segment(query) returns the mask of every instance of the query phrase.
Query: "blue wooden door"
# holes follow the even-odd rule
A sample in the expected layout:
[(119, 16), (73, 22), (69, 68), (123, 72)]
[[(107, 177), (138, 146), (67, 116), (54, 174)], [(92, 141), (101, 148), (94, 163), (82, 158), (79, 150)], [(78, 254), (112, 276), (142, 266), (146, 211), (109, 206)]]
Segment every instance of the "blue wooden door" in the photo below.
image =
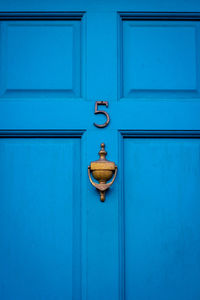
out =
[[(44, 1), (2, 0), (0, 4), (0, 209), (0, 300), (80, 300), (200, 300), (200, 295), (200, 114), (200, 1), (145, 1), (141, 0), (129, 1)], [(96, 160), (101, 142), (106, 144), (109, 159), (117, 163), (119, 171), (116, 181), (107, 193), (105, 203), (100, 202), (98, 192), (89, 184), (87, 168), (91, 161)], [(95, 101), (108, 101), (109, 107), (98, 106), (110, 114), (110, 122), (106, 128), (97, 128), (94, 123), (101, 124), (105, 122), (104, 114), (94, 114)]]

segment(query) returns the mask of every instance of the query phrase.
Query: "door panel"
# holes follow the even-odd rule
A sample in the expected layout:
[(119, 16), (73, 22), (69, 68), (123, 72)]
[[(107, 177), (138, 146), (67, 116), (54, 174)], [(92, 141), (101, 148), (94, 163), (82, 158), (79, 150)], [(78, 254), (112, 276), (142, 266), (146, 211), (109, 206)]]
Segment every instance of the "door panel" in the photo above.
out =
[[(200, 135), (199, 66), (199, 32), (200, 10), (199, 1), (162, 1), (152, 0), (148, 3), (142, 0), (105, 1), (15, 0), (2, 0), (0, 4), (0, 133), (1, 141), (0, 164), (0, 296), (2, 300), (52, 299), (97, 300), (152, 300), (156, 299), (191, 300), (199, 299), (199, 210), (199, 139)], [(103, 141), (106, 145), (107, 157), (118, 165), (119, 171), (115, 182), (106, 194), (106, 201), (101, 204), (98, 192), (90, 185), (87, 172), (89, 163), (98, 159), (99, 146)], [(109, 101), (109, 106), (105, 109), (109, 114), (111, 122), (103, 129), (96, 128), (93, 123), (105, 123), (104, 115), (94, 115), (95, 101)]]
[(3, 65), (1, 69), (2, 97), (17, 98), (39, 98), (43, 97), (48, 98), (55, 98), (66, 97), (64, 98), (80, 97), (80, 78), (81, 74), (80, 69), (80, 21), (29, 21), (14, 21), (2, 22), (1, 27), (1, 48), (2, 46), (1, 63)]
[(1, 286), (0, 299), (80, 299), (80, 176), (76, 177), (75, 169), (80, 170), (80, 138), (20, 138), (1, 138), (0, 143), (0, 175), (1, 181), (0, 200), (0, 255), (1, 259), (0, 278)]
[(161, 138), (124, 138), (124, 244), (125, 266), (125, 299), (177, 299), (193, 299), (197, 300), (200, 296), (198, 281), (200, 274), (200, 265), (199, 261), (200, 253), (200, 206), (199, 202), (200, 192), (200, 170), (199, 166), (200, 140), (193, 138)]
[(123, 21), (123, 30), (122, 34), (123, 38), (122, 45), (123, 49), (122, 66), (123, 64), (122, 91), (121, 97), (126, 98), (137, 98), (141, 97), (146, 98), (173, 98), (177, 99), (182, 98), (194, 97), (199, 95), (199, 35), (199, 26), (198, 22), (184, 21), (161, 21), (156, 19), (153, 21)]

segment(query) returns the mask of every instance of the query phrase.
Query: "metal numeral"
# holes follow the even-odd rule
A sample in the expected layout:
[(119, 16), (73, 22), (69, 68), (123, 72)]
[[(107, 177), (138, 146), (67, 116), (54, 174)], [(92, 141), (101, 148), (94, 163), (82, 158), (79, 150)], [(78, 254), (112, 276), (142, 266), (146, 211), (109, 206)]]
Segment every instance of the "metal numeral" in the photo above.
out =
[(98, 124), (94, 123), (95, 126), (99, 128), (103, 128), (107, 126), (109, 124), (110, 120), (109, 114), (105, 111), (101, 110), (98, 110), (98, 105), (106, 105), (104, 106), (108, 107), (108, 101), (96, 101), (95, 104), (95, 110), (94, 114), (104, 114), (106, 117), (106, 122), (103, 124)]

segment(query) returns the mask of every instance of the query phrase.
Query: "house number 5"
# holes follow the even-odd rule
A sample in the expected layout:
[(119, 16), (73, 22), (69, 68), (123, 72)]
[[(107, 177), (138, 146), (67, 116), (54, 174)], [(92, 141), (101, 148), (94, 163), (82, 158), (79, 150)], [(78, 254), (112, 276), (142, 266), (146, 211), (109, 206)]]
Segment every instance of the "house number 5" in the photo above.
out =
[(101, 110), (98, 110), (98, 105), (106, 105), (104, 106), (108, 107), (108, 101), (96, 101), (95, 104), (95, 110), (94, 114), (104, 114), (106, 117), (106, 122), (103, 124), (98, 124), (94, 123), (95, 126), (99, 128), (103, 128), (107, 126), (109, 124), (110, 120), (109, 114), (105, 111)]

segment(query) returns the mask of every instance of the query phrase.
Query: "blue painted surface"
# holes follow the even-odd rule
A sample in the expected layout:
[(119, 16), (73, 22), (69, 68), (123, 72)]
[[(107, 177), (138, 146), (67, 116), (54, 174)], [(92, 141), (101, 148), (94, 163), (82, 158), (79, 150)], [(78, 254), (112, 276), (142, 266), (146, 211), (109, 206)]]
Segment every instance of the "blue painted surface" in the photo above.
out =
[(145, 97), (150, 98), (154, 97), (159, 98), (188, 98), (188, 94), (192, 96), (198, 96), (198, 84), (199, 63), (198, 51), (196, 52), (198, 46), (196, 33), (198, 30), (198, 22), (189, 22), (182, 21), (178, 22), (168, 21), (150, 21), (152, 22), (125, 21), (123, 29), (123, 80), (122, 87), (124, 91), (122, 97), (127, 98)]
[[(133, 1), (50, 1), (1, 0), (0, 6), (0, 108), (0, 300), (49, 300), (53, 299), (94, 300), (152, 300), (156, 299), (187, 300), (199, 300), (200, 258), (200, 213), (199, 196), (200, 164), (199, 160), (200, 146), (199, 56), (200, 42), (200, 6), (199, 1)], [(105, 203), (101, 203), (97, 191), (90, 185), (87, 175), (87, 167), (92, 160), (96, 160), (100, 142), (105, 142), (109, 159), (116, 162), (120, 170), (116, 181), (107, 194)], [(94, 103), (98, 100), (109, 101), (108, 113), (111, 119), (109, 126), (98, 130), (92, 123), (104, 123), (104, 116), (94, 114)], [(185, 11), (194, 13), (180, 13)]]
[(200, 276), (200, 239), (199, 230), (200, 224), (199, 217), (200, 211), (199, 198), (200, 190), (199, 181), (200, 177), (199, 164), (200, 143), (199, 139), (147, 139), (124, 139), (124, 151), (125, 161), (124, 170), (125, 174), (124, 181), (125, 242), (125, 299), (200, 299), (200, 289), (197, 283)]
[[(2, 64), (2, 76), (4, 79), (1, 92), (1, 97), (18, 98), (39, 98), (43, 97), (47, 98), (56, 97), (80, 97), (80, 26), (79, 21), (44, 21), (46, 22), (38, 21), (9, 21), (2, 24), (2, 53), (1, 58)], [(29, 74), (27, 77), (27, 70)], [(6, 71), (7, 76), (4, 75)]]
[(69, 299), (73, 297), (77, 299), (80, 297), (80, 273), (78, 269), (80, 265), (80, 197), (79, 188), (74, 185), (80, 185), (79, 179), (75, 178), (71, 162), (75, 161), (74, 167), (80, 168), (79, 154), (80, 140), (71, 138), (65, 139), (17, 138), (1, 138), (0, 143), (0, 174), (1, 178), (0, 207), (1, 212), (0, 222), (1, 266), (0, 271), (1, 293), (1, 299)]

